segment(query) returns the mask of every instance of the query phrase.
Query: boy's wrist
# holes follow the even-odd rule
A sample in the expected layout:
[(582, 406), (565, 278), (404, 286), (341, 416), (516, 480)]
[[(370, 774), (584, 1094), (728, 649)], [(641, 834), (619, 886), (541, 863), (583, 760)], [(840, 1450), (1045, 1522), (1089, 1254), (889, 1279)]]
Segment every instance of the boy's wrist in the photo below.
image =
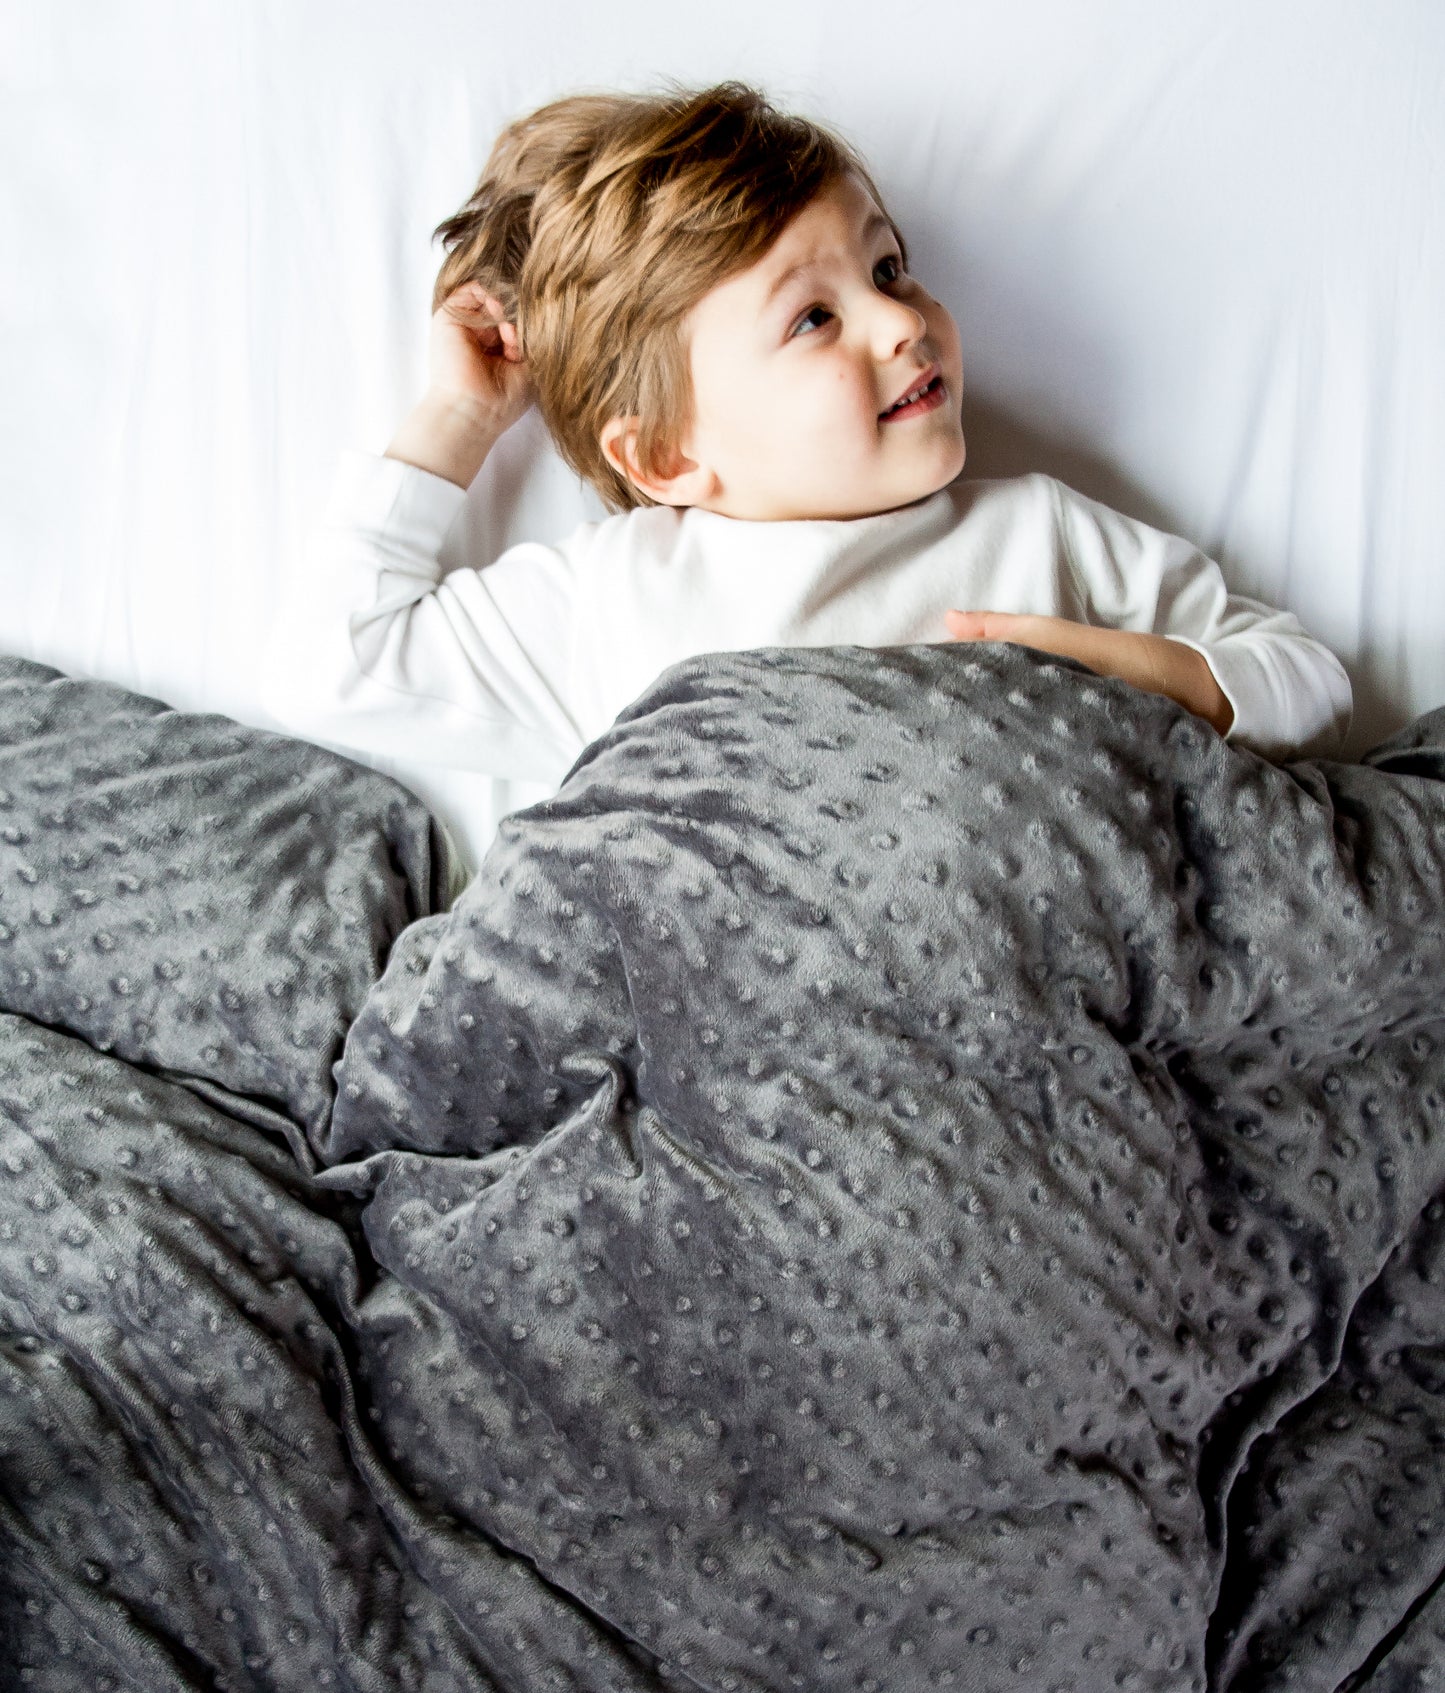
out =
[(430, 388), (400, 425), (383, 455), (414, 465), (467, 489), (505, 427), (492, 409), (473, 396)]

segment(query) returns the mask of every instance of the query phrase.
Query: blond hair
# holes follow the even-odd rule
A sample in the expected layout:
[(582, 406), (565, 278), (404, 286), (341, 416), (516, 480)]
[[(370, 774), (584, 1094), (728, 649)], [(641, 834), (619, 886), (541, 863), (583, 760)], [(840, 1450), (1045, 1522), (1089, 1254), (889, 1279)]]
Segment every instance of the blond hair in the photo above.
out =
[[(695, 417), (685, 317), (716, 284), (756, 262), (804, 205), (851, 171), (887, 211), (860, 155), (846, 140), (818, 122), (777, 111), (761, 92), (729, 80), (703, 90), (667, 85), (658, 93), (577, 93), (545, 105), (503, 128), (467, 203), (433, 232), (448, 248), (433, 291), (433, 312), (461, 284), (474, 280), (501, 301), (529, 367), (540, 414), (561, 456), (613, 512), (658, 503), (618, 471), (601, 449), (602, 426), (613, 416), (637, 417), (636, 464), (649, 478), (668, 475)], [(893, 224), (906, 268), (907, 247)]]

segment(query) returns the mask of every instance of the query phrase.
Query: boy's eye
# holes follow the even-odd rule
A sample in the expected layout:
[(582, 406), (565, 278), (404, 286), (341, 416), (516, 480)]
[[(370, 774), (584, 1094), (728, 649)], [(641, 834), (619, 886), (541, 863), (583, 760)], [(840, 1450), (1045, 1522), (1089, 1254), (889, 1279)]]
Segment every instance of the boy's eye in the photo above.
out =
[[(897, 282), (902, 274), (902, 263), (900, 255), (888, 255), (875, 266), (875, 271), (886, 266), (892, 266), (895, 274), (884, 277), (885, 282), (891, 284)], [(826, 316), (831, 315), (826, 309), (818, 305), (813, 305), (794, 326), (794, 334), (789, 338), (796, 338), (796, 332), (816, 313), (821, 312)]]

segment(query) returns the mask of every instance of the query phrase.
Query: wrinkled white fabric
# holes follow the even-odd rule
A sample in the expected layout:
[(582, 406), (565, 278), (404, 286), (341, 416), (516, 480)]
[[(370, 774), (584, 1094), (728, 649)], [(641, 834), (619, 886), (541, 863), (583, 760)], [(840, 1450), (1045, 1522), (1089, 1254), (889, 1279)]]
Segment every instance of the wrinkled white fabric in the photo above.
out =
[(696, 508), (650, 507), (583, 522), (558, 543), (518, 542), (488, 564), (444, 571), (440, 549), (467, 496), (457, 484), (396, 459), (349, 451), (339, 461), (330, 501), (305, 567), (281, 605), (264, 654), (264, 705), (295, 731), (365, 752), (556, 784), (588, 743), (666, 667), (698, 653), (774, 646), (901, 645), (947, 641), (946, 608), (1036, 614), (1169, 636), (1203, 653), (1235, 713), (1228, 739), (1270, 757), (1337, 750), (1349, 728), (1352, 690), (1341, 663), (1290, 614), (1228, 592), (1218, 566), (1189, 543), (1119, 514), (1043, 474), (987, 481), (957, 480), (924, 500), (862, 519), (748, 522)]

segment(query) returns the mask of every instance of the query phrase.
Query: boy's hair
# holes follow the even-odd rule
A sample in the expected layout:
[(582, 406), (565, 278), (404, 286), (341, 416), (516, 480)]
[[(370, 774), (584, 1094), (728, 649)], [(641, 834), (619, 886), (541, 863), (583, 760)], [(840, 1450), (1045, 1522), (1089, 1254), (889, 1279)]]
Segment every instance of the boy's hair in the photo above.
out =
[[(600, 448), (601, 426), (614, 415), (638, 417), (637, 463), (651, 477), (669, 474), (694, 413), (685, 317), (715, 285), (759, 260), (796, 213), (850, 170), (887, 212), (861, 156), (844, 138), (818, 123), (779, 111), (759, 92), (736, 80), (697, 90), (666, 83), (661, 93), (579, 93), (549, 103), (503, 128), (467, 203), (433, 232), (448, 248), (433, 291), (433, 312), (461, 284), (475, 280), (501, 301), (530, 368), (538, 409), (561, 456), (613, 512), (658, 503), (617, 471)], [(894, 224), (905, 267), (908, 249)]]

